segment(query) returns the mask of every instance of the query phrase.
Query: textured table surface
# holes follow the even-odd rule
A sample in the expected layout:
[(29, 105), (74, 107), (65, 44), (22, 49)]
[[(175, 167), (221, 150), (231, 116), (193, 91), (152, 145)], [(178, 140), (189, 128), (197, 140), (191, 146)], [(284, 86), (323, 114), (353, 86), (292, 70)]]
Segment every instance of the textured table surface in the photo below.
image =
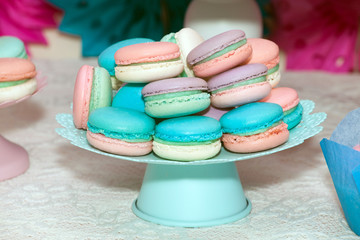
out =
[(26, 173), (15, 178), (0, 183), (0, 239), (160, 239), (360, 239), (347, 226), (319, 144), (322, 138), (329, 138), (335, 127), (348, 112), (360, 106), (360, 78), (359, 74), (347, 75), (337, 75), (319, 72), (283, 72), (280, 85), (295, 88), (302, 99), (310, 99), (316, 103), (314, 112), (327, 112), (328, 118), (321, 124), (324, 128), (322, 132), (294, 148), (267, 156), (236, 162), (245, 193), (252, 203), (253, 208), (249, 216), (237, 222), (209, 228), (183, 228), (162, 226), (139, 219), (131, 212), (131, 204), (137, 196), (141, 186), (146, 164), (110, 158), (86, 151), (72, 145), (65, 139), (56, 134), (55, 129), (60, 127), (54, 117), (59, 113), (70, 113), (74, 81), (78, 70), (82, 64), (96, 65), (96, 59), (85, 60), (34, 60), (38, 70), (47, 80), (48, 85), (39, 93), (26, 101), (0, 110), (0, 133), (8, 139), (21, 145), (30, 153), (30, 167)]

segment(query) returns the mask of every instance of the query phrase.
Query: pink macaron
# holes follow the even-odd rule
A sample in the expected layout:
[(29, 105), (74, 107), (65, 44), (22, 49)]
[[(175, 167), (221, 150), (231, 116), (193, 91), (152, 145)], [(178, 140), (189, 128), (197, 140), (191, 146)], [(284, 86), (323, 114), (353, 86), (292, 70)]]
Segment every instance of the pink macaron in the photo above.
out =
[(187, 57), (187, 62), (192, 68), (194, 72), (196, 77), (206, 78), (220, 73), (230, 69), (239, 65), (244, 62), (248, 59), (252, 52), (252, 48), (247, 42), (245, 33), (241, 30), (230, 30), (217, 35), (201, 43), (190, 52)]
[(94, 110), (98, 108), (110, 106), (112, 98), (112, 91), (111, 80), (110, 76), (108, 72), (105, 68), (99, 67), (94, 67), (87, 65), (83, 65), (79, 70), (76, 79), (73, 96), (73, 119), (75, 127), (81, 129), (87, 129), (87, 123), (89, 114)]
[(219, 74), (213, 77), (208, 80), (208, 87), (211, 94), (211, 103), (214, 107), (221, 108), (226, 108), (239, 106), (248, 103), (257, 101), (267, 96), (271, 90), (271, 85), (266, 81), (267, 67), (262, 64), (249, 64), (240, 66)]
[(273, 103), (279, 104), (282, 108), (284, 113), (284, 122), (288, 125), (288, 129), (292, 129), (293, 128), (300, 123), (300, 122), (302, 118), (303, 109), (300, 103), (300, 100), (297, 92), (295, 89), (287, 87), (276, 87), (278, 88), (273, 88), (268, 96), (263, 99), (260, 100), (260, 102), (264, 102)]
[(274, 42), (270, 40), (261, 38), (250, 38), (246, 40), (248, 40), (248, 44), (250, 44), (252, 48), (252, 53), (250, 57), (246, 62), (247, 64), (252, 63), (261, 63), (266, 65), (268, 69), (267, 77), (267, 81), (274, 87), (280, 82), (281, 74), (280, 75), (279, 62), (280, 62), (279, 49), (278, 45)]
[(180, 50), (177, 44), (170, 42), (149, 42), (136, 44), (123, 47), (116, 51), (114, 58), (117, 65), (115, 68), (115, 75), (118, 80), (125, 82), (140, 83), (144, 83), (167, 78), (175, 77), (182, 73), (184, 66), (180, 58)]

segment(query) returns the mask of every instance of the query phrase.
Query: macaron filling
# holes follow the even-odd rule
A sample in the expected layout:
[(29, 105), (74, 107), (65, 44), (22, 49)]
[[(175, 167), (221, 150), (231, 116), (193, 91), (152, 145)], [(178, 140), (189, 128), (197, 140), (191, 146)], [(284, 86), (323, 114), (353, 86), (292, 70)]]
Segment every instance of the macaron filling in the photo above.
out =
[(154, 136), (154, 140), (161, 143), (172, 145), (191, 145), (206, 144), (210, 144), (218, 140), (222, 135), (222, 131), (219, 129), (218, 131), (210, 133), (198, 134), (191, 134), (182, 136), (172, 135), (168, 135), (170, 134), (156, 132)]
[(211, 91), (212, 94), (215, 94), (219, 92), (224, 91), (235, 88), (248, 85), (264, 82), (266, 81), (266, 76), (260, 76), (255, 78), (242, 81), (236, 83), (232, 85), (228, 86), (218, 89)]
[(4, 88), (18, 85), (24, 83), (30, 79), (26, 79), (24, 80), (14, 81), (0, 82), (0, 88)]
[(204, 92), (200, 90), (192, 90), (188, 91), (176, 92), (171, 93), (167, 93), (149, 96), (144, 97), (144, 101), (147, 103), (153, 101), (159, 101), (167, 99), (176, 98), (187, 96), (200, 95), (197, 97), (204, 98), (209, 98), (209, 94)]
[(216, 52), (208, 57), (194, 64), (195, 65), (201, 64), (207, 62), (211, 60), (219, 57), (231, 51), (233, 51), (246, 44), (247, 42), (247, 40), (245, 39), (240, 40), (240, 41), (230, 45), (221, 50), (217, 52)]
[(279, 70), (279, 64), (276, 65), (276, 66), (268, 70), (267, 76), (268, 75), (269, 75), (273, 73), (274, 73)]
[(227, 133), (240, 136), (249, 136), (259, 134), (267, 131), (272, 128), (276, 127), (283, 123), (283, 121), (278, 121), (280, 122), (277, 122), (269, 126), (261, 128), (262, 129), (256, 129), (258, 130), (244, 132), (244, 131), (237, 132), (233, 132), (231, 133), (227, 132), (224, 130), (223, 129), (224, 133)]
[(120, 64), (117, 66), (136, 66), (147, 65), (163, 63), (168, 63), (180, 61), (180, 57), (176, 57), (178, 58), (175, 58), (167, 60), (153, 61), (141, 62), (137, 63), (125, 64)]

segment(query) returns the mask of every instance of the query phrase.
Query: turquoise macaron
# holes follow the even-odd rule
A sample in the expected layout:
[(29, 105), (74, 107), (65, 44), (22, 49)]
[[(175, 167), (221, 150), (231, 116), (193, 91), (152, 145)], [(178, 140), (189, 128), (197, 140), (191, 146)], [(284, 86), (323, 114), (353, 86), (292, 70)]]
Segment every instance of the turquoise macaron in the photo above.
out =
[(130, 45), (141, 43), (149, 42), (153, 42), (154, 40), (147, 38), (130, 38), (132, 39), (127, 39), (113, 44), (105, 49), (105, 50), (101, 52), (98, 58), (98, 65), (108, 70), (110, 76), (115, 76), (115, 71), (114, 69), (116, 65), (115, 62), (114, 55), (117, 50), (123, 47)]
[(222, 139), (224, 147), (232, 152), (245, 153), (256, 152), (266, 150), (280, 145), (287, 141), (289, 136), (289, 132), (287, 128), (287, 124), (283, 122), (284, 116), (282, 106), (274, 103), (257, 102), (245, 104), (226, 113), (220, 118), (223, 134)]
[(4, 36), (0, 37), (0, 58), (9, 58), (13, 57), (14, 58), (21, 58), (26, 59), (28, 58), (23, 41), (16, 37), (10, 36)]
[(88, 119), (87, 140), (94, 147), (104, 151), (116, 154), (130, 156), (135, 156), (146, 155), (152, 151), (152, 142), (155, 125), (155, 120), (148, 116), (144, 113), (139, 111), (127, 108), (103, 107), (105, 108), (99, 108), (95, 110), (90, 114)]
[(143, 112), (145, 112), (145, 103), (141, 92), (146, 83), (126, 83), (118, 90), (113, 99), (112, 104), (113, 107), (122, 107), (134, 109)]
[(155, 128), (155, 132), (153, 146), (154, 153), (163, 158), (171, 160), (184, 161), (204, 160), (212, 157), (219, 153), (221, 146), (220, 140), (222, 133), (220, 122), (216, 119), (204, 116), (185, 116), (183, 117), (173, 118), (161, 121)]

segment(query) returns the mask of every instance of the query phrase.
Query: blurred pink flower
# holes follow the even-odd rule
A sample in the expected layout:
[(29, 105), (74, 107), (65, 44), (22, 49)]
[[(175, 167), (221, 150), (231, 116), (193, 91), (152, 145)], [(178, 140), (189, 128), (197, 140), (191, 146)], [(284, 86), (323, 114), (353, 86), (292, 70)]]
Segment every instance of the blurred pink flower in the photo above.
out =
[(360, 8), (360, 4), (358, 0), (348, 0), (344, 1), (332, 0), (304, 0), (300, 1), (288, 0), (271, 0), (274, 8), (276, 19), (276, 28), (273, 34), (272, 39), (286, 52), (287, 58), (287, 69), (294, 70), (322, 70), (332, 72), (349, 72), (358, 68), (359, 53), (356, 45), (359, 26)]
[(57, 27), (57, 24), (55, 20), (55, 13), (60, 12), (58, 10), (44, 0), (0, 0), (0, 36), (15, 36), (22, 40), (26, 47), (29, 43), (48, 44), (43, 34), (43, 29), (46, 28)]

